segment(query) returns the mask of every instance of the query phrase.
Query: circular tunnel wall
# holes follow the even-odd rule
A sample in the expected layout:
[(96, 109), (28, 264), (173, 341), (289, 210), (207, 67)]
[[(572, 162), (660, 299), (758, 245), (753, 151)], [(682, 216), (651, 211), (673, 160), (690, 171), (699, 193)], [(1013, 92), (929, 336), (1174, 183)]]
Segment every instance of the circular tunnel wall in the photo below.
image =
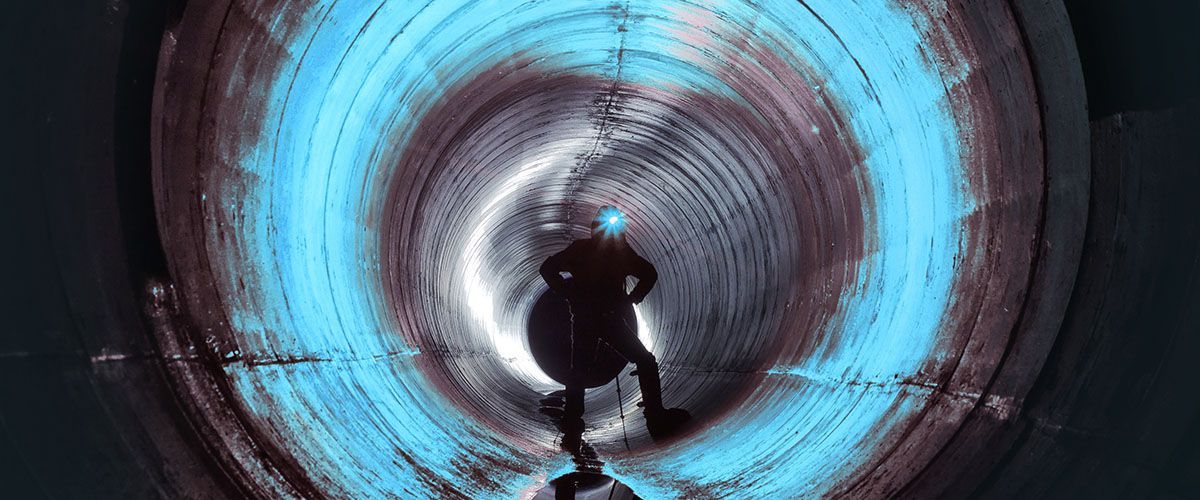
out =
[(671, 443), (654, 443), (634, 418), (637, 391), (603, 387), (589, 392), (586, 436), (608, 463), (608, 471), (642, 495), (895, 494), (980, 414), (1001, 422), (1015, 409), (1053, 339), (1056, 294), (1031, 294), (1073, 269), (1068, 235), (1077, 214), (1058, 197), (1074, 173), (1060, 173), (1061, 137), (1081, 124), (1045, 114), (1050, 77), (1040, 73), (1028, 13), (1007, 4), (788, 2), (487, 3), (386, 1), (367, 4), (193, 3), (164, 39), (156, 97), (155, 194), (164, 246), (190, 331), (215, 364), (213, 386), (254, 448), (226, 460), (274, 464), (244, 477), (266, 489), (346, 496), (416, 493), (433, 488), (470, 495), (531, 492), (572, 466), (557, 450), (555, 429), (537, 411), (538, 399), (557, 388), (533, 363), (524, 336), (530, 310), (545, 288), (536, 270), (544, 258), (582, 236), (595, 208), (612, 202), (629, 214), (631, 245), (659, 268), (660, 284), (637, 309), (640, 334), (662, 366), (665, 402), (692, 411), (698, 425)]

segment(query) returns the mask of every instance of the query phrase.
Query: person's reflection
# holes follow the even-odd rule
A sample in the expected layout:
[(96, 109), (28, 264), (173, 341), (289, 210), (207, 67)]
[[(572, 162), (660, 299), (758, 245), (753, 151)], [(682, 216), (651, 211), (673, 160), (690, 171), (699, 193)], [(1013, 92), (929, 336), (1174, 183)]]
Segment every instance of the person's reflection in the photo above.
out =
[[(565, 405), (562, 426), (565, 447), (578, 442), (583, 429), (584, 389), (581, 379), (594, 360), (596, 342), (603, 341), (628, 360), (636, 364), (647, 427), (652, 437), (665, 436), (690, 416), (684, 410), (663, 408), (658, 366), (655, 356), (644, 347), (636, 335), (636, 326), (627, 323), (620, 311), (631, 304), (639, 304), (653, 288), (658, 276), (655, 267), (631, 248), (626, 239), (626, 217), (614, 206), (603, 206), (591, 224), (591, 237), (574, 241), (565, 249), (548, 258), (540, 268), (540, 273), (551, 289), (568, 300), (572, 317), (571, 374), (566, 382)], [(638, 281), (632, 292), (626, 293), (625, 284), (628, 276), (634, 276)], [(562, 273), (568, 273), (572, 279), (566, 280)]]
[[(562, 476), (551, 481), (547, 490), (552, 490), (554, 500), (598, 499), (611, 500), (631, 500), (640, 498), (626, 485), (607, 475), (592, 473), (574, 472)], [(545, 491), (541, 491), (533, 499), (538, 500), (549, 500), (549, 494)]]

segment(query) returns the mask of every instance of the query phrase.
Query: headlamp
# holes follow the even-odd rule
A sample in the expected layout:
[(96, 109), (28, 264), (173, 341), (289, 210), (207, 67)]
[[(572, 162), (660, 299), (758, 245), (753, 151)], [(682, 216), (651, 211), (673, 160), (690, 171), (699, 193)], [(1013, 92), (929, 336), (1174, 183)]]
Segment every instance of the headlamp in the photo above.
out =
[(601, 234), (605, 237), (612, 237), (619, 236), (625, 229), (627, 221), (625, 214), (615, 207), (607, 206), (600, 209), (595, 220), (598, 224), (595, 231)]

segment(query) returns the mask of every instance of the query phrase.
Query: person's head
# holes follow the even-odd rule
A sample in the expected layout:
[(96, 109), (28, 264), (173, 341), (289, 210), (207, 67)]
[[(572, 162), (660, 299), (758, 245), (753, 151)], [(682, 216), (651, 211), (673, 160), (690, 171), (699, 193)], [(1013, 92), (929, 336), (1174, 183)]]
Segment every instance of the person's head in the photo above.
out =
[(627, 221), (624, 213), (611, 204), (600, 207), (592, 221), (591, 226), (592, 236), (608, 240), (624, 240)]

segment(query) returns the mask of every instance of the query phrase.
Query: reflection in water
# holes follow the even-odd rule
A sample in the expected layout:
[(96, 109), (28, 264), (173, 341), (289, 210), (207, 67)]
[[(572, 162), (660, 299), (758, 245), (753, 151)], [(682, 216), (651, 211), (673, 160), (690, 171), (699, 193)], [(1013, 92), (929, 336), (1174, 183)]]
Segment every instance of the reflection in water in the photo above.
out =
[(582, 439), (582, 435), (584, 426), (582, 420), (577, 418), (565, 418), (565, 391), (560, 390), (552, 393), (540, 401), (539, 412), (549, 417), (558, 428), (563, 435), (560, 445), (563, 450), (571, 453), (578, 471), (588, 473), (601, 473), (604, 463), (599, 460), (593, 447), (588, 444)]
[(548, 486), (539, 491), (533, 498), (537, 500), (548, 499), (577, 499), (581, 500), (594, 499), (600, 499), (623, 500), (640, 498), (626, 485), (606, 475), (581, 472), (573, 472), (552, 480)]
[(609, 476), (602, 474), (604, 462), (600, 461), (593, 447), (582, 439), (583, 423), (580, 418), (564, 419), (565, 411), (565, 391), (559, 390), (540, 400), (539, 412), (549, 417), (564, 435), (560, 445), (563, 450), (572, 454), (577, 470), (552, 480), (548, 485), (537, 492), (534, 499), (600, 499), (632, 499), (639, 498), (629, 487)]

